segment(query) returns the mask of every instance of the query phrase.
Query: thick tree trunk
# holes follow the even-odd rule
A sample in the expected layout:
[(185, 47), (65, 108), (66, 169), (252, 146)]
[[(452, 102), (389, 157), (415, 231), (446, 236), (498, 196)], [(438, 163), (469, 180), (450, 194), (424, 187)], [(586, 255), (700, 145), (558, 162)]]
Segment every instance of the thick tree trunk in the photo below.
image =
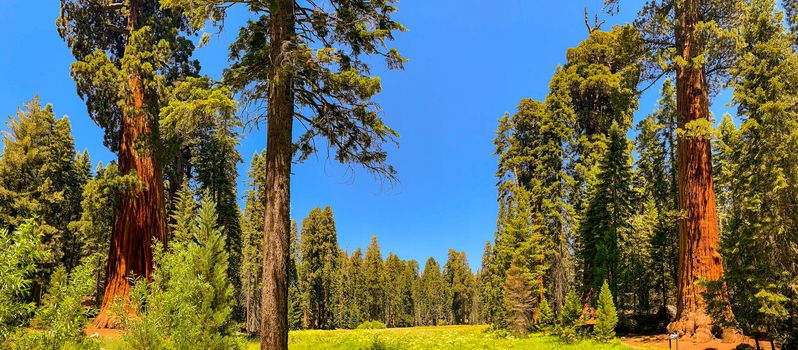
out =
[(294, 110), (293, 79), (289, 64), (286, 60), (286, 53), (293, 45), (295, 30), (295, 20), (292, 0), (275, 0), (270, 3), (271, 29), (270, 55), (273, 69), (269, 74), (269, 102), (268, 106), (265, 197), (266, 196), (263, 257), (263, 285), (261, 307), (261, 349), (284, 350), (288, 348), (287, 296), (290, 231), (290, 183), (292, 152), (292, 126)]
[[(113, 305), (118, 300), (125, 300), (130, 294), (132, 278), (140, 277), (149, 278), (153, 268), (152, 244), (157, 240), (165, 241), (166, 235), (164, 205), (164, 191), (162, 170), (151, 150), (136, 149), (136, 144), (140, 139), (149, 140), (153, 133), (148, 117), (143, 112), (145, 99), (141, 77), (130, 74), (129, 79), (131, 115), (126, 112), (122, 119), (119, 155), (119, 169), (122, 174), (136, 173), (141, 187), (133, 193), (120, 200), (117, 215), (113, 225), (109, 257), (107, 266), (105, 288), (101, 309), (93, 324), (98, 328), (112, 328), (118, 326), (118, 320), (113, 314)], [(138, 11), (135, 5), (131, 5), (128, 21), (128, 32), (136, 31)]]
[[(712, 340), (713, 319), (706, 313), (706, 302), (701, 295), (705, 288), (696, 282), (701, 280), (714, 281), (721, 279), (723, 274), (722, 259), (719, 253), (719, 230), (712, 176), (711, 146), (709, 137), (692, 135), (681, 138), (678, 144), (678, 173), (679, 207), (684, 216), (679, 220), (679, 264), (676, 320), (668, 326), (668, 330), (691, 338), (699, 342)], [(677, 67), (677, 107), (679, 114), (679, 127), (683, 129), (688, 122), (701, 119), (709, 119), (709, 103), (706, 73), (703, 65), (687, 64)], [(677, 50), (686, 62), (691, 62), (702, 50), (700, 38), (696, 32), (696, 27), (700, 20), (697, 0), (680, 1), (676, 7), (677, 26), (676, 31)]]
[[(119, 155), (119, 169), (122, 174), (137, 173), (141, 188), (120, 201), (116, 218), (113, 227), (109, 258), (107, 268), (105, 290), (100, 313), (93, 324), (98, 328), (114, 328), (118, 320), (111, 314), (114, 301), (129, 297), (131, 286), (130, 278), (139, 277), (149, 278), (153, 266), (152, 253), (152, 245), (155, 240), (165, 241), (165, 230), (162, 170), (153, 155), (148, 152), (141, 154), (135, 149), (136, 140), (141, 137), (149, 139), (151, 132), (147, 118), (139, 112), (137, 116), (124, 116), (122, 123), (122, 132)], [(129, 80), (133, 93), (134, 110), (140, 111), (143, 103), (142, 83), (138, 77), (132, 75)]]

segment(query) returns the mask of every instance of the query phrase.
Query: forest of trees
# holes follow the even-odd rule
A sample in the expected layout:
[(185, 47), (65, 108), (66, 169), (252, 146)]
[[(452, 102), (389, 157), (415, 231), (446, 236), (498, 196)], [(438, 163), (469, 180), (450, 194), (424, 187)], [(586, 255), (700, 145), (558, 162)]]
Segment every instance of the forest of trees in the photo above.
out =
[[(498, 216), (493, 239), (486, 242), (479, 269), (472, 271), (465, 253), (450, 248), (445, 262), (404, 260), (394, 253), (383, 254), (375, 235), (366, 249), (342, 250), (332, 208), (314, 208), (301, 222), (291, 210), (291, 167), (321, 150), (341, 164), (362, 167), (380, 180), (395, 181), (397, 173), (387, 161), (386, 144), (395, 143), (399, 134), (385, 124), (375, 98), (381, 90), (380, 78), (370, 72), (377, 57), (390, 69), (402, 69), (405, 59), (390, 44), (395, 34), (407, 30), (391, 16), (397, 9), (393, 1), (329, 1), (330, 8), (303, 1), (143, 0), (131, 1), (62, 0), (56, 28), (74, 57), (70, 72), (89, 117), (104, 131), (104, 145), (118, 157), (108, 164), (92, 163), (89, 152), (76, 150), (69, 118), (57, 118), (56, 108), (34, 97), (9, 117), (0, 155), (0, 233), (4, 275), (0, 276), (0, 346), (15, 333), (20, 344), (51, 344), (61, 336), (28, 337), (14, 327), (50, 327), (83, 339), (83, 322), (98, 328), (128, 327), (133, 337), (180, 344), (191, 336), (210, 348), (235, 348), (235, 327), (260, 336), (263, 349), (287, 349), (288, 330), (374, 327), (378, 322), (390, 327), (490, 323), (491, 329), (523, 335), (534, 330), (551, 331), (568, 340), (582, 327), (590, 328), (598, 340), (611, 340), (616, 332), (673, 332), (702, 343), (716, 337), (732, 341), (744, 334), (776, 339), (785, 350), (798, 346), (798, 101), (798, 0), (661, 0), (645, 2), (634, 23), (605, 28), (584, 18), (589, 36), (565, 53), (565, 63), (555, 68), (545, 99), (526, 98), (499, 120), (495, 140)], [(193, 50), (212, 38), (200, 33), (223, 27), (228, 9), (243, 2), (253, 17), (239, 31), (220, 82), (202, 74)], [(265, 124), (267, 147), (251, 157), (243, 208), (239, 207), (238, 166), (245, 160), (238, 151), (246, 123)], [(709, 107), (721, 91), (730, 92), (735, 115), (725, 114), (717, 122)], [(660, 89), (656, 106), (640, 106), (641, 94)], [(62, 307), (75, 322), (58, 329), (56, 308)], [(609, 15), (633, 2), (604, 0)], [(640, 108), (654, 108), (642, 118), (634, 118)], [(306, 127), (301, 134), (294, 131), (294, 120)], [(84, 311), (84, 305), (98, 309), (96, 315)]]
[[(490, 283), (484, 290), (489, 323), (517, 327), (518, 316), (504, 305), (525, 305), (527, 330), (548, 326), (540, 315), (550, 309), (559, 323), (569, 318), (568, 293), (580, 295), (579, 319), (584, 323), (596, 317), (602, 283), (609, 285), (623, 331), (668, 330), (701, 342), (716, 337), (733, 340), (740, 332), (778, 338), (787, 349), (796, 346), (798, 322), (798, 265), (796, 213), (798, 161), (798, 112), (793, 97), (798, 86), (796, 2), (783, 1), (784, 13), (774, 0), (728, 1), (648, 1), (633, 25), (614, 26), (607, 31), (586, 21), (590, 36), (567, 53), (567, 63), (557, 68), (544, 101), (523, 99), (515, 112), (501, 118), (497, 134), (499, 216), (494, 246), (486, 248), (487, 262), (480, 275)], [(726, 114), (716, 128), (708, 105), (721, 89), (731, 89), (739, 123)], [(661, 80), (661, 97), (653, 112), (633, 124), (641, 93)], [(534, 294), (530, 301), (506, 288), (520, 283)], [(630, 4), (606, 1), (610, 12)]]

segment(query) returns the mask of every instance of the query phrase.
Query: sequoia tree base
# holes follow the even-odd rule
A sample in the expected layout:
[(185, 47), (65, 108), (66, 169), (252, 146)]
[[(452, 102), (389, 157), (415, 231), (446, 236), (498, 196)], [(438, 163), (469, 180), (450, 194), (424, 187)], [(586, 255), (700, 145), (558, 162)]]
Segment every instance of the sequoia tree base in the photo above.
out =
[[(670, 323), (667, 327), (667, 331), (672, 334), (674, 333), (679, 335), (681, 339), (685, 339), (697, 343), (704, 343), (709, 342), (715, 338), (715, 334), (713, 334), (713, 322), (711, 317), (703, 313), (697, 312), (691, 312), (683, 315), (677, 320)], [(717, 334), (723, 343), (736, 343), (742, 341), (744, 337), (737, 329), (728, 328), (715, 329), (720, 334)]]

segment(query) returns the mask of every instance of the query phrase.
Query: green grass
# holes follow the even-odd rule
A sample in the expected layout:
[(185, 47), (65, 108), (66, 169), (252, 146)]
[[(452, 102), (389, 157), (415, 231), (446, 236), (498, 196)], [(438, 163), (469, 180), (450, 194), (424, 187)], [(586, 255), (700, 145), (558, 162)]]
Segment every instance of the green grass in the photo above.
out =
[[(493, 349), (517, 349), (534, 350), (561, 349), (565, 350), (598, 349), (609, 350), (613, 349), (624, 350), (633, 348), (621, 344), (617, 341), (605, 344), (587, 340), (573, 344), (565, 344), (555, 337), (533, 334), (526, 338), (517, 339), (509, 338), (499, 338), (492, 334), (484, 332), (487, 326), (443, 326), (439, 327), (425, 327), (360, 330), (306, 330), (289, 332), (289, 349), (294, 350), (399, 350), (415, 350), (438, 349), (444, 350)], [(256, 339), (249, 342), (248, 349), (258, 349), (259, 345)]]

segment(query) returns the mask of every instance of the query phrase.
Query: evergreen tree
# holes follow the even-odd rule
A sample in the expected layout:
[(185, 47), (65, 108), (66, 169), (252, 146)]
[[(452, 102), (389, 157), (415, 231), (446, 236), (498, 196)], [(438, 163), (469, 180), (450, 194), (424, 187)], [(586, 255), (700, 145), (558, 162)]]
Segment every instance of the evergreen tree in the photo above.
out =
[[(301, 329), (303, 325), (303, 298), (300, 269), (301, 271), (301, 243), (296, 221), (292, 220), (291, 225), (291, 240), (290, 244), (291, 252), (289, 264), (288, 299), (288, 313), (289, 329), (294, 330)], [(262, 237), (260, 231), (256, 231), (256, 237)], [(258, 264), (251, 267), (261, 268), (262, 264)], [(252, 312), (259, 314), (259, 309), (255, 309)], [(254, 293), (252, 297), (259, 298), (258, 294)]]
[(140, 186), (135, 175), (121, 175), (115, 162), (112, 162), (103, 168), (102, 162), (97, 165), (93, 178), (87, 182), (83, 188), (83, 199), (80, 205), (82, 212), (79, 220), (70, 223), (70, 229), (74, 230), (80, 245), (81, 259), (93, 261), (95, 276), (95, 287), (93, 293), (95, 304), (101, 306), (105, 282), (107, 260), (113, 224), (116, 217), (119, 200), (126, 195), (135, 191)]
[(363, 303), (366, 307), (366, 316), (368, 321), (385, 320), (385, 283), (383, 269), (383, 261), (379, 245), (376, 236), (372, 236), (371, 242), (367, 248), (364, 262), (363, 273), (365, 278), (366, 291)]
[(601, 165), (596, 191), (588, 208), (584, 224), (581, 225), (581, 254), (584, 265), (584, 274), (583, 283), (588, 302), (595, 295), (594, 291), (599, 289), (598, 280), (607, 280), (611, 286), (617, 286), (619, 281), (618, 276), (622, 253), (636, 253), (622, 249), (622, 245), (630, 240), (632, 231), (631, 222), (634, 212), (633, 203), (635, 195), (632, 188), (631, 156), (628, 142), (624, 131), (617, 123), (613, 123), (610, 130), (608, 146)]
[(532, 282), (524, 271), (514, 264), (508, 269), (504, 287), (504, 298), (508, 324), (513, 330), (516, 335), (524, 335), (533, 327), (532, 312), (535, 307), (535, 298), (533, 291)]
[[(678, 203), (676, 160), (676, 104), (672, 81), (666, 78), (662, 86), (660, 99), (654, 113), (648, 116), (637, 125), (638, 135), (635, 141), (635, 149), (638, 155), (636, 165), (636, 183), (641, 201), (637, 209), (642, 212), (637, 223), (643, 224), (635, 229), (653, 230), (651, 241), (652, 284), (657, 291), (659, 302), (658, 314), (662, 317), (667, 317), (667, 307), (675, 296), (674, 287), (677, 279), (678, 267), (678, 232), (677, 221), (680, 215), (677, 207)], [(655, 211), (649, 215), (645, 215), (652, 203)], [(646, 220), (655, 220), (652, 225)]]
[(421, 299), (420, 298), (421, 308), (421, 325), (436, 325), (444, 318), (444, 306), (446, 302), (446, 293), (444, 280), (438, 263), (434, 258), (430, 257), (426, 262), (419, 283)]
[(302, 223), (301, 242), (301, 274), (305, 305), (304, 309), (306, 328), (323, 329), (332, 327), (333, 276), (338, 266), (338, 246), (334, 218), (330, 206), (323, 209), (317, 208), (313, 209)]
[[(133, 276), (149, 277), (152, 270), (152, 240), (165, 241), (167, 233), (164, 186), (164, 159), (170, 159), (168, 128), (161, 130), (161, 116), (168, 120), (186, 116), (164, 108), (172, 102), (190, 104), (191, 97), (199, 95), (196, 90), (211, 88), (206, 78), (188, 79), (198, 75), (199, 63), (190, 59), (195, 45), (185, 36), (194, 34), (195, 30), (189, 26), (187, 14), (180, 10), (163, 8), (158, 0), (148, 0), (111, 3), (88, 0), (66, 0), (61, 2), (61, 10), (57, 23), (59, 34), (67, 43), (76, 59), (71, 68), (71, 74), (76, 83), (78, 93), (86, 102), (89, 115), (104, 131), (105, 145), (118, 155), (118, 168), (122, 175), (135, 174), (142, 185), (120, 200), (112, 232), (103, 305), (95, 323), (96, 327), (111, 327), (117, 325), (110, 309), (115, 298), (128, 298)], [(219, 100), (204, 101), (202, 116), (224, 114), (231, 100), (228, 96), (226, 103), (216, 104)], [(187, 85), (192, 89), (190, 96), (182, 101), (178, 95)]]
[[(635, 24), (642, 35), (651, 58), (647, 71), (655, 77), (675, 70), (678, 124), (680, 131), (677, 158), (679, 208), (684, 215), (679, 222), (679, 279), (677, 285), (677, 319), (669, 325), (668, 330), (704, 342), (712, 338), (713, 319), (707, 315), (703, 298), (704, 284), (697, 283), (699, 279), (711, 282), (722, 280), (723, 263), (719, 253), (719, 231), (712, 176), (710, 95), (720, 89), (729, 75), (728, 68), (738, 55), (739, 31), (744, 1), (740, 0), (659, 0), (645, 3)], [(613, 11), (621, 0), (606, 0), (605, 4)], [(730, 330), (730, 335), (734, 336), (735, 330)]]
[(473, 298), (473, 275), (468, 263), (465, 252), (460, 252), (450, 249), (448, 253), (448, 258), (443, 269), (443, 277), (447, 285), (448, 294), (447, 307), (447, 317), (449, 320), (449, 324), (464, 324), (470, 321), (468, 318), (471, 310)]
[(615, 337), (615, 327), (618, 321), (618, 318), (615, 306), (613, 302), (613, 297), (606, 281), (604, 281), (600, 291), (597, 303), (597, 317), (593, 332), (597, 339), (604, 342), (611, 340)]
[(240, 272), (242, 284), (241, 299), (244, 310), (245, 326), (246, 331), (250, 333), (257, 333), (260, 329), (260, 302), (262, 283), (262, 276), (263, 218), (265, 214), (265, 199), (262, 185), (265, 180), (264, 168), (265, 160), (265, 152), (253, 154), (248, 177), (248, 184), (249, 188), (246, 192), (245, 206), (243, 215), (242, 236), (242, 263)]
[[(336, 160), (345, 163), (362, 165), (371, 172), (390, 178), (395, 176), (394, 168), (386, 164), (386, 153), (382, 147), (383, 143), (392, 142), (399, 135), (382, 122), (374, 97), (381, 89), (379, 77), (371, 77), (369, 56), (383, 56), (389, 68), (402, 68), (404, 60), (396, 50), (387, 46), (396, 31), (406, 30), (390, 16), (397, 10), (393, 1), (347, 1), (333, 0), (322, 2), (283, 0), (267, 2), (252, 0), (244, 2), (257, 18), (248, 22), (232, 47), (233, 66), (224, 74), (226, 82), (242, 93), (246, 102), (267, 106), (265, 116), (258, 111), (257, 120), (267, 116), (267, 150), (266, 191), (268, 198), (264, 235), (267, 242), (264, 263), (267, 270), (262, 304), (263, 328), (271, 331), (262, 333), (262, 346), (277, 349), (287, 349), (288, 331), (285, 321), (287, 309), (285, 265), (289, 253), (287, 244), (290, 226), (290, 179), (293, 156), (298, 153), (301, 161), (316, 152), (316, 138), (325, 138), (334, 151)], [(166, 8), (185, 8), (193, 14), (192, 25), (200, 28), (209, 18), (217, 22), (236, 1), (218, 0), (164, 0)], [(307, 133), (296, 138), (292, 128), (295, 117), (307, 126)]]
[(38, 262), (30, 296), (37, 301), (43, 296), (51, 274), (58, 265), (63, 265), (70, 269), (76, 265), (79, 252), (74, 249), (78, 243), (73, 231), (68, 228), (70, 223), (79, 219), (83, 185), (87, 180), (85, 172), (85, 159), (77, 164), (70, 122), (66, 117), (57, 120), (52, 105), (41, 106), (38, 97), (23, 106), (7, 123), (8, 130), (2, 137), (3, 146), (0, 155), (0, 227), (13, 231), (26, 220), (35, 217), (39, 223), (43, 243), (51, 253), (47, 259)]
[(798, 254), (784, 247), (794, 246), (798, 240), (798, 214), (794, 202), (798, 195), (798, 162), (795, 155), (798, 150), (798, 115), (793, 97), (797, 91), (795, 87), (798, 58), (794, 48), (795, 37), (784, 25), (784, 17), (774, 0), (753, 0), (748, 5), (748, 11), (742, 33), (745, 44), (742, 55), (731, 71), (733, 75), (734, 99), (742, 122), (739, 130), (735, 130), (730, 118), (725, 118), (721, 130), (718, 180), (729, 192), (727, 197), (721, 197), (724, 210), (722, 244), (730, 302), (734, 315), (744, 331), (766, 330), (771, 337), (779, 338), (787, 348), (798, 345), (798, 306), (795, 286), (798, 281)]

